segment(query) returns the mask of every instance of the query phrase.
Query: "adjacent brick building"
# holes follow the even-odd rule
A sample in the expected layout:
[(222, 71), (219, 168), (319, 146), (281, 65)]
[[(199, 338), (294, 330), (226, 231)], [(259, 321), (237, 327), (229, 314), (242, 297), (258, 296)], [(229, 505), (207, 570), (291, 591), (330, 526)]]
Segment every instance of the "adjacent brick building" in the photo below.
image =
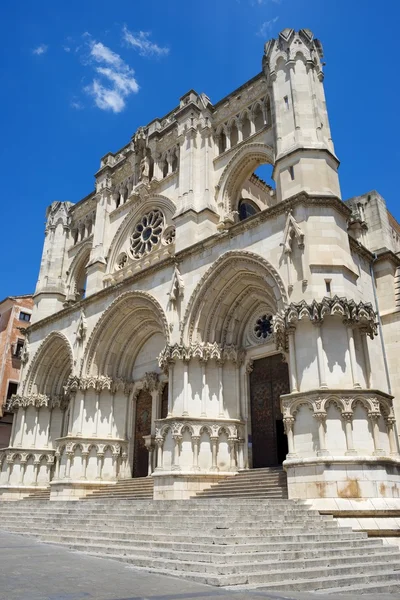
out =
[(7, 447), (9, 442), (11, 432), (12, 420), (12, 414), (6, 412), (5, 408), (7, 400), (16, 393), (19, 379), (22, 360), (21, 361), (24, 342), (24, 333), (20, 330), (28, 325), (31, 319), (33, 304), (33, 299), (32, 295), (24, 295), (20, 296), (9, 296), (0, 302), (0, 447)]

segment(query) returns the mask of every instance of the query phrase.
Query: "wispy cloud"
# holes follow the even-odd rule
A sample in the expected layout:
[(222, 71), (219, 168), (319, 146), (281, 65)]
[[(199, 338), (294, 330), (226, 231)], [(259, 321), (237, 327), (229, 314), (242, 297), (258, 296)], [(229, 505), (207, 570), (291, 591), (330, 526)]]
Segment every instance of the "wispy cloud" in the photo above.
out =
[(282, 0), (251, 0), (252, 5), (256, 4), (261, 5), (273, 3), (271, 4), (281, 4)]
[(116, 113), (122, 112), (126, 105), (126, 99), (130, 94), (139, 92), (139, 86), (134, 76), (134, 71), (121, 57), (121, 56), (100, 42), (91, 41), (90, 44), (89, 64), (98, 65), (94, 67), (96, 72), (99, 77), (95, 77), (91, 83), (83, 89), (85, 92), (94, 98), (95, 103), (98, 108)]
[(148, 57), (159, 57), (168, 55), (169, 51), (169, 47), (162, 47), (148, 39), (152, 33), (140, 31), (136, 33), (133, 33), (124, 26), (122, 32), (123, 41), (129, 46), (137, 50), (141, 56)]
[(42, 44), (32, 50), (32, 53), (36, 55), (41, 55), (47, 52), (48, 48), (48, 46), (44, 44)]
[(81, 110), (84, 108), (82, 103), (78, 100), (75, 99), (70, 102), (70, 106), (76, 110)]
[(260, 28), (257, 33), (258, 36), (264, 37), (270, 33), (272, 29), (274, 24), (278, 21), (279, 17), (280, 16), (277, 16), (269, 20), (263, 22)]

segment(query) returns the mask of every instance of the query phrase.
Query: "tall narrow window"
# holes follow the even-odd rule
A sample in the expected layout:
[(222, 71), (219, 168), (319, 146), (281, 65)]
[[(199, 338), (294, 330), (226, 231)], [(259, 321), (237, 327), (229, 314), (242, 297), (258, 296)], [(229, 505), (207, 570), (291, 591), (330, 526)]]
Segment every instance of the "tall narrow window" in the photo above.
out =
[(289, 174), (292, 181), (293, 181), (295, 177), (294, 172), (294, 167), (292, 166), (290, 166), (288, 170), (289, 170)]
[(289, 107), (289, 101), (288, 96), (285, 96), (284, 99), (285, 107), (288, 111)]

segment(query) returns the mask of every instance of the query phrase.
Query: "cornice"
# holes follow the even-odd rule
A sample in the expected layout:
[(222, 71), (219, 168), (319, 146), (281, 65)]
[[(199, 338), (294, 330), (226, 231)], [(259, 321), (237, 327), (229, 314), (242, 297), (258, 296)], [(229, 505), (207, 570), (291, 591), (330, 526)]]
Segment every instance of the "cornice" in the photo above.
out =
[[(370, 262), (374, 259), (374, 254), (370, 251), (364, 246), (350, 235), (349, 236), (350, 249), (352, 250)], [(400, 263), (400, 258), (399, 261)]]
[(375, 263), (385, 260), (388, 260), (395, 263), (397, 265), (395, 266), (400, 266), (400, 257), (392, 251), (386, 248), (382, 248), (384, 249), (377, 250), (377, 252), (373, 254), (374, 262)]

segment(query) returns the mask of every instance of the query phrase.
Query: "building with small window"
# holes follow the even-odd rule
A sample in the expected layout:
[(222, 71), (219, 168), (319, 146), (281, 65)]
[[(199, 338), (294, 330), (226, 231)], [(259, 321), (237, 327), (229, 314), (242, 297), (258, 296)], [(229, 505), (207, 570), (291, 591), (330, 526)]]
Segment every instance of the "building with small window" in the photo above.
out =
[(33, 306), (33, 295), (24, 295), (22, 296), (11, 296), (4, 299), (0, 304), (0, 448), (7, 447), (10, 439), (13, 417), (12, 413), (7, 411), (7, 403), (17, 391), (22, 365), (26, 359), (24, 353), (25, 335), (24, 330), (29, 324), (31, 319)]
[[(400, 339), (400, 228), (377, 191), (343, 202), (340, 189), (338, 167), (325, 101), (322, 45), (308, 29), (287, 29), (265, 44), (261, 72), (215, 104), (205, 94), (189, 90), (167, 114), (139, 128), (123, 148), (101, 158), (94, 191), (77, 203), (54, 201), (47, 211), (43, 255), (35, 294), (32, 325), (20, 320), (30, 331), (21, 384), (8, 406), (16, 415), (9, 447), (0, 454), (0, 495), (16, 499), (38, 487), (51, 488), (51, 499), (75, 498), (100, 485), (114, 485), (119, 479), (152, 476), (155, 499), (186, 498), (239, 470), (282, 465), (287, 475), (289, 498), (398, 498), (400, 486), (400, 461), (396, 420), (400, 419), (399, 343)], [(22, 353), (17, 334), (9, 343), (9, 356)]]

